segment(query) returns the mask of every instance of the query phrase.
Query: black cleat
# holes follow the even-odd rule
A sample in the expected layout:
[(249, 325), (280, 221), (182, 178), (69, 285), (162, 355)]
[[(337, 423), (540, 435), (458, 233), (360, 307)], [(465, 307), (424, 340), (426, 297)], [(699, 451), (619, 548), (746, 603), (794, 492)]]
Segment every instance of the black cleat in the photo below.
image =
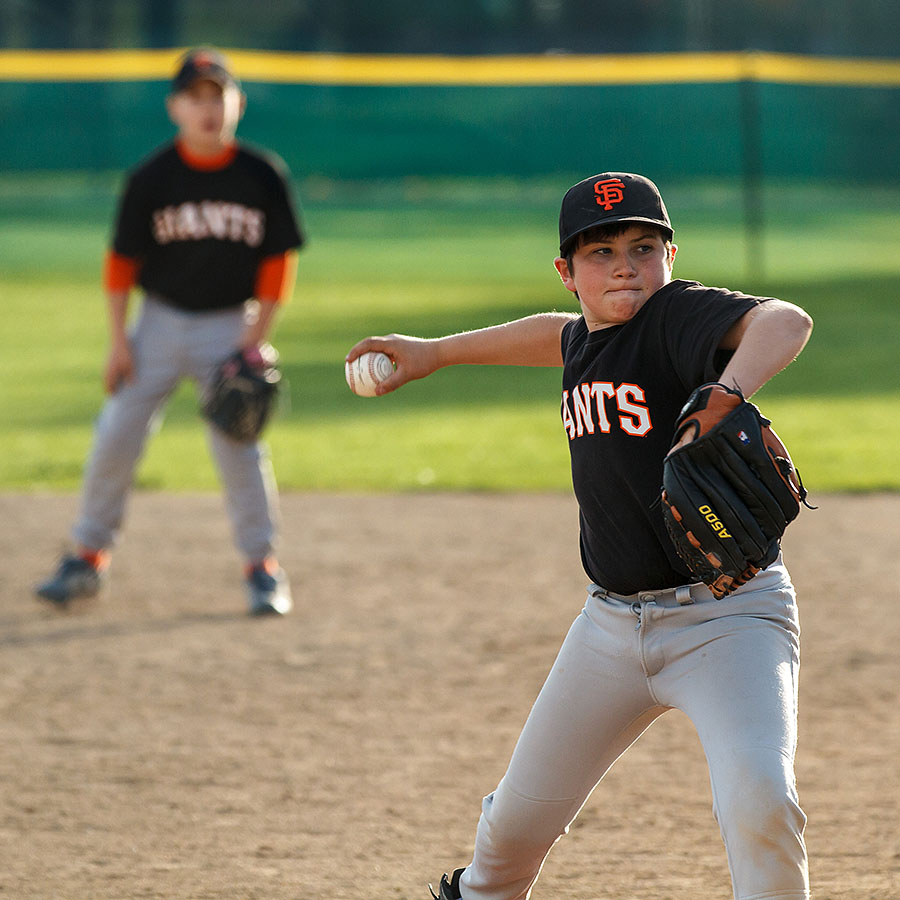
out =
[(462, 867), (455, 870), (450, 878), (447, 874), (443, 874), (439, 887), (437, 895), (429, 883), (429, 890), (433, 900), (461, 900), (461, 895), (459, 887), (460, 878), (466, 867)]

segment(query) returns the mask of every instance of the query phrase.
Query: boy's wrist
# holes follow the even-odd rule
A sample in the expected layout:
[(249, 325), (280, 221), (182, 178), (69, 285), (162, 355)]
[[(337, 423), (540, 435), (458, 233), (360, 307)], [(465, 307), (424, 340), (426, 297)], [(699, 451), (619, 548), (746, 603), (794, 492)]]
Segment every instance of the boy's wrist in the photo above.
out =
[(452, 364), (451, 357), (451, 349), (453, 336), (445, 336), (445, 337), (430, 339), (422, 339), (426, 345), (431, 344), (430, 348), (432, 357), (434, 366), (432, 372)]

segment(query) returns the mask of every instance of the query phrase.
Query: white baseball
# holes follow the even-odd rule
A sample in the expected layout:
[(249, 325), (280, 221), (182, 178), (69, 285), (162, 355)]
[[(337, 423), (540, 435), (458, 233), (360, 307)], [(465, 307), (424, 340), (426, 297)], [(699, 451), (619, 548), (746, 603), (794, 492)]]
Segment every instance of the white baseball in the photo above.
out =
[(382, 352), (366, 352), (361, 355), (351, 362), (345, 363), (345, 378), (351, 390), (356, 394), (363, 397), (375, 397), (375, 387), (394, 372), (393, 364), (389, 356)]

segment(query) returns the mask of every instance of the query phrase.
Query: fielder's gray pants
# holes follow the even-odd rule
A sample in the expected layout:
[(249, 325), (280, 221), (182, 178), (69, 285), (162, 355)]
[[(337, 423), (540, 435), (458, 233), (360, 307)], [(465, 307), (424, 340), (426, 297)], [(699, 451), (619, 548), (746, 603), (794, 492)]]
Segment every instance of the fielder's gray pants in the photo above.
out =
[[(585, 608), (573, 624), (524, 727), (506, 773), (496, 790), (484, 800), (472, 862), (460, 879), (463, 900), (518, 900), (528, 897), (549, 849), (565, 832), (596, 785), (615, 761), (659, 715), (672, 708), (682, 709), (695, 725), (708, 761), (715, 814), (726, 846), (735, 897), (741, 900), (806, 900), (809, 896), (806, 852), (803, 837), (806, 819), (798, 803), (793, 767), (797, 729), (797, 685), (799, 662), (799, 628), (793, 587), (780, 560), (733, 594), (717, 602), (705, 586), (691, 586), (695, 604), (679, 606), (674, 591), (655, 592), (650, 602), (640, 602), (641, 595), (618, 597), (591, 585)], [(677, 769), (678, 759), (659, 760), (665, 770)]]
[[(236, 347), (244, 326), (245, 309), (240, 307), (223, 311), (192, 313), (181, 311), (149, 297), (145, 298), (131, 337), (136, 372), (134, 382), (124, 384), (106, 402), (97, 423), (92, 451), (85, 471), (80, 511), (72, 532), (75, 542), (95, 550), (113, 546), (122, 522), (135, 470), (154, 426), (160, 422), (165, 404), (183, 377), (194, 379), (202, 393), (208, 390), (217, 366)], [(238, 547), (248, 561), (258, 561), (274, 551), (278, 514), (277, 490), (267, 449), (260, 443), (241, 443), (231, 440), (212, 426), (207, 426), (208, 442), (224, 488), (226, 504)]]

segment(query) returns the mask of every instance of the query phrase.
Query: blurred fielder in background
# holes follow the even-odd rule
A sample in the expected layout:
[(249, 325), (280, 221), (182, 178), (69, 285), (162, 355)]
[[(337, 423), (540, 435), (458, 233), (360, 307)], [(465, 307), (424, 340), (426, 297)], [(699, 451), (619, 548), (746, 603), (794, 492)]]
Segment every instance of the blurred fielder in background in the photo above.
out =
[[(167, 102), (168, 114), (177, 128), (177, 137), (132, 171), (120, 201), (114, 236), (104, 270), (112, 340), (104, 377), (108, 398), (97, 425), (93, 448), (86, 468), (79, 512), (72, 531), (76, 551), (64, 557), (51, 577), (36, 588), (38, 596), (57, 604), (97, 594), (107, 575), (110, 552), (118, 535), (136, 467), (154, 422), (180, 381), (189, 376), (207, 393), (224, 358), (239, 350), (251, 366), (261, 366), (278, 307), (293, 293), (297, 251), (304, 239), (290, 195), (284, 163), (272, 155), (238, 143), (234, 136), (245, 107), (245, 97), (226, 59), (213, 49), (199, 48), (187, 53), (178, 67)], [(243, 556), (250, 614), (285, 614), (293, 606), (288, 580), (275, 558), (278, 521), (277, 487), (266, 447), (258, 441), (237, 441), (210, 425), (209, 443), (220, 473), (237, 546)], [(127, 325), (129, 294), (136, 285), (142, 289), (143, 302), (133, 331)]]

